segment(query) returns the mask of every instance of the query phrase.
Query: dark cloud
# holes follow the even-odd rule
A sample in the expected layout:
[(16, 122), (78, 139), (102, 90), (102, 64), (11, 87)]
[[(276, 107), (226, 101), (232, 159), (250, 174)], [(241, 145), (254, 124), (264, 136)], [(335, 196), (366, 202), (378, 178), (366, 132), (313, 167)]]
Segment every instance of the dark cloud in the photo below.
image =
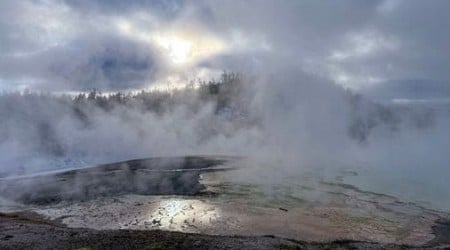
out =
[(127, 12), (136, 11), (141, 11), (152, 12), (150, 13), (155, 14), (160, 18), (174, 19), (180, 12), (186, 4), (184, 0), (131, 0), (127, 1), (115, 0), (64, 0), (65, 3), (75, 9), (84, 13), (95, 12), (103, 14), (110, 14), (119, 15), (123, 14)]
[(154, 77), (155, 72), (163, 63), (148, 45), (118, 37), (103, 36), (90, 40), (84, 40), (74, 41), (63, 47), (57, 47), (30, 55), (0, 59), (0, 73), (4, 78), (12, 80), (24, 78), (37, 80), (31, 86), (38, 89), (47, 91), (82, 90), (86, 91), (95, 88), (105, 90), (117, 90), (141, 87)]
[[(106, 90), (118, 90), (132, 88), (138, 88), (145, 84), (147, 80), (151, 80), (158, 67), (158, 61), (151, 48), (147, 45), (124, 39), (119, 39), (115, 37), (103, 37), (101, 41), (97, 41), (91, 44), (80, 41), (76, 44), (71, 45), (71, 50), (62, 49), (55, 54), (57, 62), (50, 62), (48, 73), (58, 82), (63, 82), (69, 85), (70, 88), (80, 90), (87, 90), (95, 88)], [(47, 83), (52, 87), (52, 82)]]

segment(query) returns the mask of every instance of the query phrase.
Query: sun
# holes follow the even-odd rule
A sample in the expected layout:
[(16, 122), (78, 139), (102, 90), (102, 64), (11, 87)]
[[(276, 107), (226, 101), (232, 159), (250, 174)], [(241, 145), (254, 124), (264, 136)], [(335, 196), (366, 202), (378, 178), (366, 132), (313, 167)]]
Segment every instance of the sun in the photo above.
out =
[(192, 58), (192, 54), (193, 45), (190, 41), (174, 36), (163, 36), (156, 39), (157, 44), (165, 50), (166, 54), (171, 62), (175, 64), (184, 64), (188, 62)]
[(186, 62), (189, 56), (189, 54), (191, 50), (191, 46), (188, 42), (180, 40), (175, 40), (170, 43), (169, 48), (169, 56), (174, 63), (181, 63)]

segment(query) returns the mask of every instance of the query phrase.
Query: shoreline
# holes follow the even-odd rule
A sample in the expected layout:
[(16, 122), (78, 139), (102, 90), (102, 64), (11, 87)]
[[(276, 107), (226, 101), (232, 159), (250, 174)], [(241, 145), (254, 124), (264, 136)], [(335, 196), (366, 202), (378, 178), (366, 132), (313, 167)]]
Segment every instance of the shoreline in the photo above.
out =
[[(55, 248), (62, 249), (186, 249), (201, 249), (324, 249), (337, 248), (346, 249), (350, 248), (355, 249), (441, 249), (450, 246), (450, 241), (434, 240), (428, 244), (421, 246), (415, 246), (379, 243), (366, 241), (338, 240), (327, 242), (310, 242), (287, 239), (269, 235), (261, 236), (233, 236), (211, 235), (154, 230), (98, 230), (82, 228), (69, 228), (55, 221), (50, 221), (36, 214), (27, 212), (7, 214), (0, 213), (0, 248), (5, 249), (51, 249)], [(434, 233), (443, 233), (445, 229)], [(447, 225), (450, 225), (450, 221), (446, 221)]]

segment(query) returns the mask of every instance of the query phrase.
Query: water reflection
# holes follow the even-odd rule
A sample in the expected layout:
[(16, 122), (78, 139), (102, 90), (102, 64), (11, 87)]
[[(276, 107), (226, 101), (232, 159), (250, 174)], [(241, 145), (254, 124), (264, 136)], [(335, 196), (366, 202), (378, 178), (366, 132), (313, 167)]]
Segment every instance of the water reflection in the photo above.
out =
[(220, 216), (219, 209), (211, 204), (208, 204), (200, 200), (192, 199), (168, 199), (157, 202), (158, 203), (150, 213), (148, 220), (148, 224), (153, 228), (158, 229), (197, 232), (202, 228), (211, 227), (217, 220)]

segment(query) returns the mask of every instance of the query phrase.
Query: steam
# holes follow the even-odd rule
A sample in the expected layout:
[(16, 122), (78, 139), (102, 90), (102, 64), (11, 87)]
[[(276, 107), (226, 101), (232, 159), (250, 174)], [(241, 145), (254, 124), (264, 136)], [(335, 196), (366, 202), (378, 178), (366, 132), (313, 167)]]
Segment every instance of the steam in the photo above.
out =
[[(277, 74), (250, 79), (232, 74), (224, 74), (219, 82), (211, 82), (198, 88), (188, 88), (171, 92), (152, 92), (126, 96), (118, 94), (107, 97), (92, 92), (86, 97), (82, 95), (75, 97), (38, 94), (6, 94), (0, 97), (3, 116), (1, 150), (2, 172), (15, 171), (25, 171), (40, 159), (48, 156), (82, 160), (91, 164), (103, 163), (144, 157), (201, 154), (215, 154), (238, 155), (263, 159), (272, 163), (294, 169), (313, 164), (324, 165), (342, 161), (351, 163), (356, 159), (363, 159), (379, 151), (385, 153), (382, 149), (370, 150), (379, 147), (390, 146), (396, 150), (407, 150), (408, 137), (417, 136), (424, 143), (434, 143), (434, 130), (443, 129), (443, 125), (433, 123), (437, 114), (428, 112), (380, 106), (351, 93), (325, 79), (321, 79), (305, 73), (280, 69)], [(392, 145), (404, 141), (406, 145)]]

